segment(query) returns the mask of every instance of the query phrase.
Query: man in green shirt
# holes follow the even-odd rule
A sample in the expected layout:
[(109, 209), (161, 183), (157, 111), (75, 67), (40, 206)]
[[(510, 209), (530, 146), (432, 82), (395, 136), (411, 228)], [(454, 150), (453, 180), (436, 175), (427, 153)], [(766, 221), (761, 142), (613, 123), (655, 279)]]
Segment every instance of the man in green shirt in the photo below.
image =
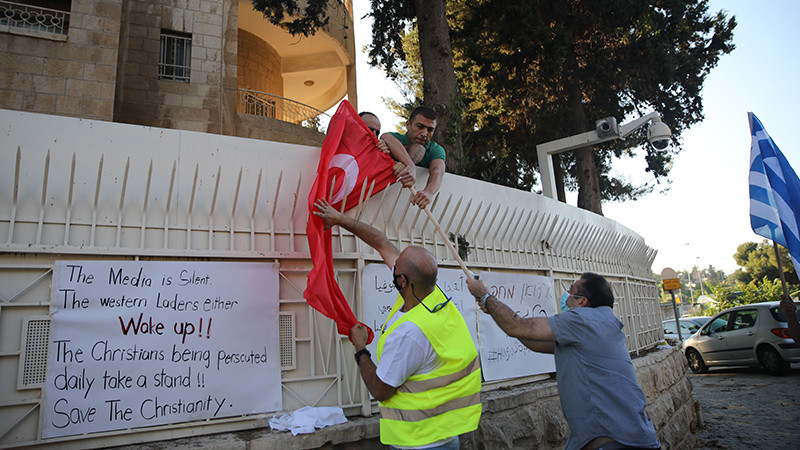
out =
[(386, 142), (393, 158), (405, 165), (404, 169), (396, 174), (404, 187), (414, 186), (417, 165), (428, 168), (429, 175), (426, 187), (411, 198), (411, 202), (421, 208), (425, 208), (432, 200), (440, 188), (445, 169), (445, 151), (440, 145), (430, 140), (436, 128), (436, 113), (431, 107), (421, 106), (413, 110), (406, 124), (407, 132), (403, 134), (391, 132), (383, 134), (380, 138)]

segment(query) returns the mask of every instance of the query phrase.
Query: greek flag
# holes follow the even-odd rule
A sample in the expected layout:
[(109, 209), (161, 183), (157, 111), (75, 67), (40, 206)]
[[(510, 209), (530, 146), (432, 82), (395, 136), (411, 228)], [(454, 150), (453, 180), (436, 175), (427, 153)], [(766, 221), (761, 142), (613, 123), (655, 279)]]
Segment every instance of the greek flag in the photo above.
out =
[(800, 180), (786, 159), (755, 115), (750, 111), (748, 115), (752, 137), (749, 180), (751, 225), (754, 232), (759, 235), (772, 240), (788, 249), (796, 271), (800, 274), (800, 232), (798, 232), (800, 221)]

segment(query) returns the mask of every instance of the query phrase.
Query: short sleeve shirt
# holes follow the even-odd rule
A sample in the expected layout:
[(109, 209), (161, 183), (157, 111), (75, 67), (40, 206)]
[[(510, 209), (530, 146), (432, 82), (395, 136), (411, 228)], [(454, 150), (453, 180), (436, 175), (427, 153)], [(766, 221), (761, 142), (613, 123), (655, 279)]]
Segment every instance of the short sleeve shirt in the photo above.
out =
[[(409, 321), (401, 324), (386, 338), (380, 360), (377, 366), (376, 374), (380, 380), (389, 385), (396, 388), (400, 386), (411, 376), (418, 373), (422, 374), (431, 372), (438, 367), (438, 355), (420, 328), (414, 323)], [(405, 313), (397, 311), (386, 325), (386, 330)]]
[[(445, 151), (442, 146), (432, 141), (429, 141), (425, 148), (426, 148), (426, 152), (422, 160), (418, 164), (419, 167), (429, 168), (433, 160), (438, 159), (445, 160)], [(410, 142), (406, 134), (401, 134), (394, 132), (390, 132), (390, 134), (397, 138), (404, 146), (409, 145)]]
[(610, 306), (595, 307), (580, 307), (549, 317), (549, 322), (557, 341), (554, 348), (560, 398), (564, 415), (570, 427), (570, 434), (566, 450), (579, 449), (595, 437), (608, 436), (622, 444), (635, 447), (658, 448), (659, 444), (653, 424), (645, 413), (646, 399), (637, 381), (635, 370), (626, 347), (622, 322), (615, 317)]

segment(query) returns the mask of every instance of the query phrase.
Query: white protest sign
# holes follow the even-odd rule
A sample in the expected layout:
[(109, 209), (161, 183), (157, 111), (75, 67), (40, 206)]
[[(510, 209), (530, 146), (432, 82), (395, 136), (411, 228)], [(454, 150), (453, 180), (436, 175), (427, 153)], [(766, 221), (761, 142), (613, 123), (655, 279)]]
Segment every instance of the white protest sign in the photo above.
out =
[[(377, 342), (380, 336), (380, 330), (387, 318), (398, 296), (398, 292), (393, 286), (391, 269), (384, 264), (374, 263), (365, 266), (362, 277), (362, 283), (364, 303), (363, 321), (375, 331), (375, 340), (367, 347), (373, 355), (377, 355)], [(456, 269), (440, 269), (438, 271), (438, 279), (437, 284), (440, 288), (461, 313), (465, 320), (471, 336), (477, 348), (477, 334), (475, 326), (476, 303), (474, 298), (470, 295), (466, 285), (466, 276), (462, 270)], [(425, 305), (432, 309), (437, 305)], [(377, 361), (376, 357), (372, 360)]]
[(267, 412), (281, 410), (280, 359), (278, 340), (278, 263), (111, 261), (57, 261), (54, 268), (51, 310), (51, 324), (42, 431), (43, 438)]
[[(480, 333), (480, 352), (483, 375), (486, 381), (555, 372), (554, 359), (552, 355), (533, 352), (516, 339), (508, 337), (496, 324), (489, 314), (480, 313), (478, 317)], [(495, 297), (513, 310), (521, 317), (547, 317), (556, 314), (552, 278), (526, 274), (491, 272), (482, 272), (480, 277)]]

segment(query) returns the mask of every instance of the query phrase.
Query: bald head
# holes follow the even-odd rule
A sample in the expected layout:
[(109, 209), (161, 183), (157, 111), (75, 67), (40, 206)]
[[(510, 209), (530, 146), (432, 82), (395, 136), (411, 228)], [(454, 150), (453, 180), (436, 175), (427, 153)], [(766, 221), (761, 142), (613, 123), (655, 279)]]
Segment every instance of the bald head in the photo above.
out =
[(377, 137), (380, 137), (381, 123), (375, 114), (366, 111), (359, 114), (359, 115), (372, 133)]
[(415, 287), (430, 292), (435, 288), (437, 279), (438, 269), (436, 261), (433, 255), (427, 250), (421, 247), (415, 246), (409, 246), (404, 249), (397, 258), (396, 265), (396, 272), (404, 274), (408, 277), (410, 283), (414, 284)]

